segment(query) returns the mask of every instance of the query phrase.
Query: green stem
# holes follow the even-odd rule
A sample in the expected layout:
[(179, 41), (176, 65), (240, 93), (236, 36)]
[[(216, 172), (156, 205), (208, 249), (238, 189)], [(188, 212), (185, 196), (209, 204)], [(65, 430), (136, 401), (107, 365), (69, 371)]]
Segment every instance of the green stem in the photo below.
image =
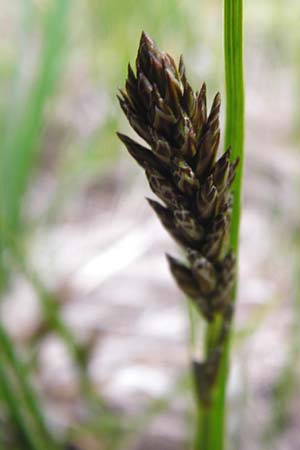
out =
[[(232, 147), (232, 159), (240, 158), (240, 161), (234, 184), (234, 198), (230, 242), (231, 247), (238, 259), (239, 235), (243, 166), (244, 122), (244, 89), (243, 66), (243, 0), (224, 0), (224, 46), (226, 85), (226, 115), (225, 148)], [(195, 441), (195, 450), (223, 450), (225, 446), (226, 395), (226, 389), (229, 369), (230, 335), (226, 340), (218, 376), (212, 395), (212, 401), (209, 407), (199, 406), (198, 414), (197, 433)], [(206, 328), (206, 353), (214, 344), (214, 337), (220, 330), (221, 323), (216, 320)], [(237, 286), (235, 286), (232, 296), (233, 303), (235, 302)]]
[[(238, 168), (234, 184), (234, 196), (230, 242), (231, 246), (237, 259), (237, 269), (238, 267), (239, 243), (239, 235), (241, 211), (242, 182), (243, 178), (244, 148), (244, 86), (243, 63), (243, 0), (224, 0), (224, 40), (225, 62), (226, 86), (226, 116), (225, 147), (232, 145), (232, 159), (239, 158), (240, 162)], [(224, 436), (226, 404), (226, 389), (229, 370), (230, 342), (230, 335), (226, 342), (216, 390), (216, 407), (215, 422), (217, 426), (219, 439), (215, 448), (216, 450), (224, 448)], [(237, 283), (232, 294), (232, 301), (235, 303), (237, 291)]]
[[(219, 450), (223, 449), (223, 423), (224, 415), (221, 406), (220, 400), (222, 397), (223, 391), (222, 393), (223, 386), (220, 374), (211, 395), (211, 403), (208, 407), (201, 404), (198, 405), (196, 437), (195, 441), (194, 450)], [(205, 337), (205, 351), (207, 357), (214, 348), (215, 348), (222, 325), (222, 317), (218, 316), (212, 323), (207, 326)], [(223, 368), (222, 366), (219, 373), (223, 372)], [(223, 366), (225, 359), (223, 359), (221, 365)]]
[(224, 40), (225, 62), (226, 88), (226, 116), (225, 139), (225, 148), (232, 146), (232, 159), (240, 158), (240, 161), (233, 186), (234, 192), (234, 199), (231, 230), (231, 246), (238, 258), (239, 234), (243, 170), (244, 153), (243, 149), (244, 145), (244, 86), (243, 63), (243, 0), (224, 0)]

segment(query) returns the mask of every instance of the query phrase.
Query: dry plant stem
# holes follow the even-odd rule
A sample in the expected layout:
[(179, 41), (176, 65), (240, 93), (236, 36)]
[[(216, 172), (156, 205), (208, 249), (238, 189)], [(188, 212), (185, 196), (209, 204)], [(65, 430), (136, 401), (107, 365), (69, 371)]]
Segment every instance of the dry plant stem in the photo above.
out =
[(159, 50), (149, 36), (142, 32), (136, 63), (136, 74), (129, 64), (125, 89), (120, 91), (120, 104), (132, 127), (150, 147), (144, 147), (127, 136), (118, 134), (131, 155), (145, 171), (150, 187), (162, 203), (152, 200), (148, 202), (166, 229), (180, 246), (186, 258), (186, 263), (168, 255), (170, 269), (179, 287), (191, 299), (197, 310), (207, 323), (207, 331), (204, 354), (201, 360), (193, 356), (192, 365), (197, 401), (199, 405), (199, 423), (195, 446), (196, 450), (219, 450), (214, 444), (218, 431), (214, 419), (220, 419), (215, 412), (219, 390), (218, 380), (233, 311), (231, 294), (235, 281), (235, 256), (229, 246), (229, 234), (232, 210), (232, 197), (231, 190), (238, 164), (238, 158), (232, 159), (230, 146), (218, 159), (217, 155), (220, 138), (219, 115), (221, 102), (219, 93), (215, 96), (210, 111), (207, 109), (206, 84), (196, 94), (188, 82), (182, 57), (177, 65), (171, 56)]
[[(225, 148), (230, 144), (233, 150), (232, 157), (240, 160), (233, 187), (234, 196), (230, 240), (231, 246), (237, 259), (238, 255), (239, 232), (241, 201), (243, 160), (244, 128), (244, 89), (243, 66), (243, 0), (224, 0), (224, 39), (226, 86), (226, 117)], [(225, 343), (221, 360), (220, 368), (214, 389), (212, 405), (206, 411), (201, 408), (199, 415), (199, 425), (200, 435), (196, 440), (196, 450), (223, 450), (225, 446), (226, 394), (226, 388), (229, 369), (230, 335), (231, 326)], [(214, 328), (219, 324), (208, 325), (207, 336), (215, 332)], [(232, 303), (235, 303), (237, 288), (236, 283), (232, 291)], [(208, 338), (208, 347), (210, 341)]]

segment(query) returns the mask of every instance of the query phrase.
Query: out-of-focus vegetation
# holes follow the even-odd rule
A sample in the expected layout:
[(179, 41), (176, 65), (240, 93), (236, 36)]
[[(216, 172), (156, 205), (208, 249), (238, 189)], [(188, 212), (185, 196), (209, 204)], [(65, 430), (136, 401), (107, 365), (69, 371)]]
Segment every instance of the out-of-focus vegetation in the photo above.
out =
[[(172, 398), (190, 384), (181, 378), (169, 395), (154, 403), (139, 420), (124, 424), (124, 415), (115, 414), (95, 392), (87, 371), (89, 349), (81, 343), (65, 323), (54, 281), (50, 282), (54, 268), (49, 266), (47, 276), (40, 269), (31, 253), (36, 238), (42, 231), (44, 237), (53, 225), (68, 220), (70, 205), (85, 201), (83, 193), (97, 185), (106, 192), (112, 174), (122, 174), (123, 153), (115, 136), (116, 129), (127, 126), (120, 113), (115, 99), (117, 88), (122, 86), (128, 61), (133, 62), (141, 30), (146, 30), (165, 50), (178, 56), (183, 53), (193, 87), (207, 82), (210, 97), (217, 90), (224, 94), (224, 72), (222, 41), (222, 1), (157, 0), (136, 2), (119, 0), (26, 0), (19, 2), (0, 1), (0, 184), (0, 289), (4, 299), (19, 276), (25, 277), (39, 298), (42, 314), (39, 330), (28, 342), (16, 343), (4, 326), (0, 326), (0, 442), (4, 448), (44, 450), (58, 448), (70, 440), (81, 441), (81, 436), (96, 436), (97, 448), (121, 449), (126, 435), (126, 442), (167, 406)], [(300, 7), (298, 1), (271, 0), (264, 2), (254, 0), (245, 3), (245, 55), (247, 98), (247, 111), (252, 113), (256, 105), (253, 94), (269, 107), (261, 110), (274, 111), (285, 120), (278, 104), (282, 105), (287, 94), (292, 119), (288, 125), (289, 135), (281, 138), (282, 154), (293, 139), (299, 147), (299, 123), (300, 112), (298, 99), (300, 91), (299, 30)], [(38, 379), (37, 355), (41, 338), (52, 333), (59, 335), (68, 349), (79, 377), (81, 393), (88, 411), (83, 420), (50, 433), (44, 408), (44, 393)], [(299, 288), (296, 274), (293, 301), (289, 343), (290, 349), (286, 359), (286, 368), (279, 374), (276, 386), (270, 387), (274, 414), (258, 448), (274, 445), (274, 428), (282, 434), (287, 431), (294, 395), (299, 395), (295, 357), (298, 353), (299, 328), (297, 324)], [(270, 213), (286, 230), (286, 243), (279, 238), (278, 253), (287, 260), (292, 248), (297, 266), (299, 243), (293, 234), (300, 232), (297, 223), (290, 224), (283, 212), (276, 210)], [(256, 310), (249, 316), (244, 330), (239, 330), (236, 339), (240, 344), (260, 328), (274, 309), (283, 307), (277, 296), (266, 307)], [(123, 200), (133, 184), (136, 172), (132, 169), (117, 194)], [(236, 442), (244, 442), (241, 436), (235, 435)], [(246, 153), (251, 154), (252, 147), (246, 145)], [(105, 213), (95, 207), (95, 215)], [(117, 200), (112, 204), (116, 209), (121, 202)], [(243, 399), (240, 409), (246, 408)], [(257, 132), (251, 128), (246, 133)]]

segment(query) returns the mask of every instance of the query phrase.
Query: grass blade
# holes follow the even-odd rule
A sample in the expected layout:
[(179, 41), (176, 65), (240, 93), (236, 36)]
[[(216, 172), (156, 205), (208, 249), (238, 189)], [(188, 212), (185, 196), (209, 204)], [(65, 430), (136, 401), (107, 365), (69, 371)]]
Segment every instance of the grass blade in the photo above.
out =
[[(15, 352), (13, 345), (9, 337), (0, 322), (0, 350), (1, 369), (0, 377), (1, 381), (2, 393), (11, 414), (17, 425), (30, 443), (30, 449), (37, 450), (53, 450), (58, 447), (51, 437), (49, 433), (39, 404), (28, 378), (25, 367)], [(5, 370), (9, 367), (9, 371)]]
[[(3, 210), (2, 220), (12, 234), (21, 228), (21, 210), (23, 195), (28, 185), (37, 152), (37, 146), (41, 133), (44, 112), (46, 103), (53, 91), (58, 75), (61, 64), (62, 51), (66, 37), (68, 9), (70, 4), (69, 0), (56, 0), (47, 15), (44, 34), (42, 38), (42, 46), (36, 74), (27, 92), (16, 98), (17, 104), (12, 104), (11, 110), (8, 114), (4, 132), (3, 144), (1, 150), (2, 162), (1, 166), (2, 172), (2, 187), (1, 191)], [(17, 85), (23, 83), (23, 74), (20, 70)]]
[(40, 450), (43, 448), (41, 444), (35, 429), (32, 428), (32, 425), (28, 419), (28, 415), (24, 413), (21, 400), (16, 394), (15, 389), (11, 382), (11, 374), (8, 375), (5, 365), (1, 360), (0, 369), (0, 385), (1, 399), (5, 404), (7, 414), (17, 430), (19, 435), (19, 440), (23, 442), (22, 450), (29, 448), (35, 450)]

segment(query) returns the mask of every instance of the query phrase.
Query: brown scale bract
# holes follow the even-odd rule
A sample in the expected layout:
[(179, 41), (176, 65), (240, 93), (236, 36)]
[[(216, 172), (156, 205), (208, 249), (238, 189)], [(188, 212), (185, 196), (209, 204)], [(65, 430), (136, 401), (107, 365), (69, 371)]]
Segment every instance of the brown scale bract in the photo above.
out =
[[(193, 301), (206, 320), (211, 321), (219, 314), (226, 316), (227, 312), (230, 307), (231, 291), (235, 277), (235, 259), (228, 245), (228, 240), (231, 216), (232, 188), (238, 161), (231, 161), (231, 151), (229, 147), (218, 159), (217, 155), (220, 139), (219, 117), (221, 100), (218, 92), (214, 98), (209, 112), (207, 108), (206, 87), (204, 83), (199, 92), (194, 92), (187, 80), (185, 65), (181, 56), (178, 66), (170, 55), (160, 51), (150, 37), (143, 32), (140, 41), (135, 72), (129, 64), (127, 80), (118, 97), (121, 107), (133, 129), (149, 146), (145, 147), (124, 135), (117, 133), (131, 155), (145, 171), (151, 188), (163, 204), (150, 200), (150, 204), (167, 230), (182, 248), (186, 255), (186, 262), (181, 262), (172, 257), (168, 257), (171, 271), (178, 285)], [(203, 367), (210, 368), (217, 359), (214, 355)]]
[[(217, 153), (220, 139), (219, 118), (221, 100), (219, 93), (215, 96), (209, 114), (207, 110), (206, 87), (204, 83), (198, 94), (194, 92), (187, 80), (186, 71), (182, 56), (178, 66), (170, 55), (160, 51), (146, 33), (142, 33), (136, 63), (136, 73), (128, 65), (128, 75), (124, 90), (120, 90), (119, 100), (122, 108), (134, 130), (145, 140), (149, 147), (144, 147), (120, 133), (119, 136), (132, 156), (145, 170), (151, 188), (163, 203), (159, 211), (157, 206), (152, 206), (169, 232), (185, 250), (187, 245), (198, 253), (198, 267), (213, 267), (219, 282), (214, 281), (203, 290), (199, 285), (199, 295), (192, 289), (195, 300), (204, 296), (211, 300), (211, 310), (217, 305), (224, 305), (224, 294), (218, 303), (216, 296), (220, 291), (220, 281), (223, 285), (222, 292), (228, 292), (227, 278), (223, 273), (225, 269), (231, 273), (235, 264), (232, 257), (232, 268), (224, 264), (228, 250), (228, 239), (231, 211), (231, 195), (230, 191), (238, 161), (230, 162), (230, 148), (217, 160)], [(195, 282), (199, 284), (199, 279), (207, 279), (206, 285), (211, 277), (202, 276), (189, 264), (186, 268)], [(178, 278), (178, 270), (173, 271), (174, 276), (180, 287), (182, 284)]]

